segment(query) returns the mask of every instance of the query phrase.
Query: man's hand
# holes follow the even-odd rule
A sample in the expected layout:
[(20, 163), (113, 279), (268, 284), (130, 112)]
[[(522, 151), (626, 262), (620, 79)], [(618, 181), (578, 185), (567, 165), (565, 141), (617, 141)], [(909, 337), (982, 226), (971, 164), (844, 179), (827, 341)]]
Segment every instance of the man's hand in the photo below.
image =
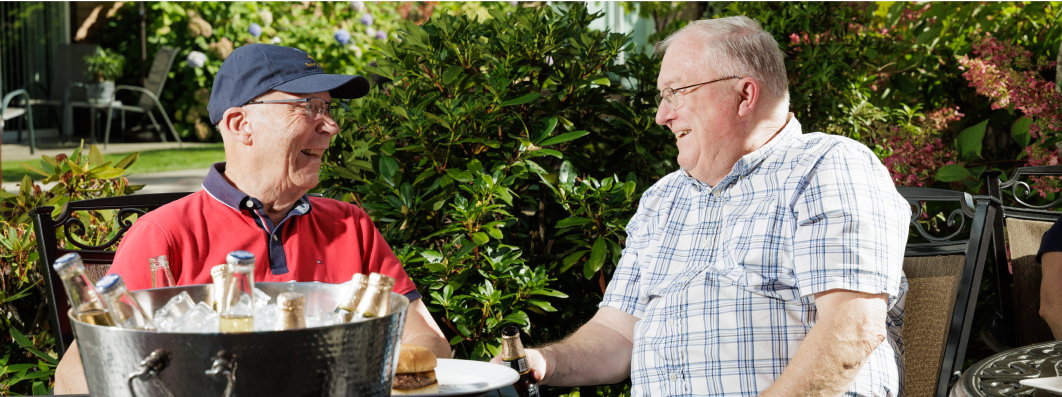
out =
[(837, 289), (815, 294), (818, 319), (780, 377), (760, 396), (840, 396), (846, 392), (871, 354), (887, 337), (887, 294), (872, 294)]
[[(534, 376), (541, 384), (559, 386), (573, 386), (617, 383), (630, 376), (633, 343), (634, 325), (640, 319), (612, 307), (602, 307), (592, 319), (563, 341), (537, 349), (525, 349), (526, 354)], [(494, 357), (491, 362), (500, 364), (502, 360), (498, 357)]]
[(56, 380), (53, 393), (57, 395), (64, 394), (87, 394), (89, 393), (76, 339), (70, 346), (59, 363), (56, 369)]
[[(552, 356), (548, 359), (544, 356), (543, 352), (536, 349), (525, 349), (525, 353), (527, 358), (528, 364), (532, 371), (532, 375), (537, 382), (544, 383), (551, 373), (552, 367), (550, 363)], [(499, 364), (503, 364), (502, 356), (495, 356), (489, 361), (492, 363)]]
[(1040, 307), (1039, 314), (1047, 323), (1056, 339), (1062, 340), (1062, 286), (1062, 252), (1045, 252), (1041, 258), (1042, 266), (1042, 273), (1043, 277), (1040, 289)]
[(439, 358), (448, 359), (452, 357), (450, 346), (441, 330), (427, 309), (422, 299), (417, 299), (410, 302), (406, 315), (405, 325), (402, 337), (402, 343), (412, 344), (428, 348)]

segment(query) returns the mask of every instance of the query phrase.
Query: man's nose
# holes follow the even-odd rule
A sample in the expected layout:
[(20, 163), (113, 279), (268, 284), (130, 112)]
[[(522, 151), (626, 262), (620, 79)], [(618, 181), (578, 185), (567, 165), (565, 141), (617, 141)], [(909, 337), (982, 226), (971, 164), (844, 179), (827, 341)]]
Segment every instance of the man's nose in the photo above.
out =
[(322, 118), (320, 124), (319, 131), (330, 135), (334, 135), (338, 134), (339, 130), (338, 123), (329, 116), (325, 116), (327, 117)]
[(675, 112), (665, 103), (661, 101), (658, 106), (658, 109), (655, 116), (655, 122), (659, 125), (665, 125), (671, 120), (675, 118)]

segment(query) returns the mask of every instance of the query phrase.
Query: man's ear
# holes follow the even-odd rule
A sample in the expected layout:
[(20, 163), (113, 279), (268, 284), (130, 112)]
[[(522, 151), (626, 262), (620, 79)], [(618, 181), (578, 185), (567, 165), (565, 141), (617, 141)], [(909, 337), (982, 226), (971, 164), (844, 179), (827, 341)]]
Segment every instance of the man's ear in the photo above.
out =
[(758, 103), (760, 96), (759, 83), (752, 78), (742, 78), (738, 84), (738, 93), (740, 100), (738, 107), (738, 115), (743, 117), (753, 112)]
[(246, 109), (235, 107), (226, 110), (221, 121), (231, 138), (236, 142), (246, 145), (251, 145), (253, 142), (253, 134)]

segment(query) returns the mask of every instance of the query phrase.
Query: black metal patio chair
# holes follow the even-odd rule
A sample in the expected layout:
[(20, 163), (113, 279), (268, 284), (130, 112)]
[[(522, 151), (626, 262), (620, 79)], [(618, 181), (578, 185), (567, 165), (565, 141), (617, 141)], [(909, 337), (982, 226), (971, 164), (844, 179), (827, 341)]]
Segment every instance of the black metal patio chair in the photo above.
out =
[[(1035, 261), (1043, 235), (1062, 214), (1062, 195), (1050, 202), (1037, 198), (1036, 181), (1029, 178), (1043, 178), (1062, 177), (1062, 166), (1017, 167), (1010, 178), (1005, 181), (999, 180), (1002, 172), (998, 170), (985, 171), (984, 176), (989, 195), (1001, 201), (1002, 209), (994, 226), (993, 251), (996, 256), (997, 293), (1000, 301), (999, 311), (982, 331), (982, 335), (992, 349), (999, 352), (1030, 344), (1055, 340), (1046, 322), (1039, 315), (1042, 274), (1041, 265)], [(1008, 258), (1012, 269), (1008, 269)], [(1007, 229), (1004, 239), (1004, 225)], [(1009, 246), (1009, 259), (1007, 252)]]
[(964, 192), (912, 187), (896, 188), (912, 206), (911, 229), (906, 247), (903, 269), (909, 283), (906, 299), (905, 316), (902, 337), (905, 348), (905, 368), (904, 395), (910, 397), (945, 397), (958, 377), (962, 367), (980, 285), (996, 214), (1000, 211), (998, 202), (987, 196), (973, 196)]
[[(37, 207), (30, 212), (37, 240), (40, 268), (49, 275), (44, 277), (47, 293), (46, 297), (49, 309), (49, 320), (56, 343), (56, 351), (60, 359), (73, 339), (72, 329), (66, 314), (70, 307), (62, 281), (51, 265), (61, 256), (74, 251), (82, 257), (89, 277), (96, 281), (107, 272), (113, 260), (117, 243), (133, 224), (129, 217), (142, 215), (161, 206), (186, 196), (191, 193), (161, 193), (102, 198), (68, 202), (55, 219), (51, 218), (55, 208), (50, 206)], [(114, 227), (104, 237), (104, 243), (94, 244), (86, 241), (86, 226), (76, 214), (90, 211), (111, 211)], [(64, 240), (69, 248), (59, 247), (59, 240)]]

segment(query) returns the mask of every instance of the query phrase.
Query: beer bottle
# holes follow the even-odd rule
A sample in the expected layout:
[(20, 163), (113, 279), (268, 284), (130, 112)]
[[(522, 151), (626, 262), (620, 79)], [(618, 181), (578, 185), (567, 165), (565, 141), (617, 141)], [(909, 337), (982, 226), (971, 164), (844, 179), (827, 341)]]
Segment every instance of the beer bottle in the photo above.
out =
[(278, 295), (276, 305), (277, 314), (275, 330), (279, 331), (295, 329), (301, 329), (306, 327), (305, 316), (305, 298), (303, 294), (295, 292), (285, 292)]
[(139, 304), (137, 300), (132, 297), (120, 276), (116, 274), (111, 274), (103, 277), (96, 285), (97, 289), (102, 296), (108, 307), (108, 311), (113, 322), (117, 327), (124, 328), (155, 331), (156, 327), (152, 320)]
[(356, 310), (357, 315), (364, 318), (369, 318), (386, 316), (390, 310), (390, 296), (395, 284), (395, 278), (377, 273), (371, 273), (368, 278), (366, 291), (360, 301)]
[(212, 300), (212, 306), (215, 312), (220, 312), (222, 308), (222, 303), (227, 295), (227, 291), (228, 285), (231, 281), (231, 270), (228, 264), (220, 264), (212, 267), (210, 273), (213, 281)]
[(227, 288), (226, 296), (220, 312), (219, 325), (221, 333), (232, 333), (253, 332), (254, 294), (254, 283), (253, 276), (255, 261), (254, 255), (246, 251), (233, 251), (227, 255), (227, 261), (232, 270), (231, 280)]
[(534, 378), (522, 345), (519, 334), (519, 329), (515, 326), (508, 326), (502, 329), (502, 336), (503, 340), (502, 351), (502, 355), (503, 363), (509, 366), (520, 374), (519, 378), (512, 386), (520, 397), (542, 397), (537, 382)]
[(344, 321), (350, 322), (360, 302), (364, 295), (368, 285), (368, 276), (362, 273), (355, 273), (352, 278), (350, 286), (334, 311), (344, 317)]
[(77, 253), (69, 253), (54, 261), (53, 268), (60, 276), (72, 308), (78, 320), (90, 324), (104, 326), (114, 326), (107, 309), (106, 305), (86, 273), (82, 260)]
[(166, 255), (161, 255), (149, 259), (152, 275), (152, 288), (160, 288), (176, 286), (171, 272), (168, 266), (168, 260)]

